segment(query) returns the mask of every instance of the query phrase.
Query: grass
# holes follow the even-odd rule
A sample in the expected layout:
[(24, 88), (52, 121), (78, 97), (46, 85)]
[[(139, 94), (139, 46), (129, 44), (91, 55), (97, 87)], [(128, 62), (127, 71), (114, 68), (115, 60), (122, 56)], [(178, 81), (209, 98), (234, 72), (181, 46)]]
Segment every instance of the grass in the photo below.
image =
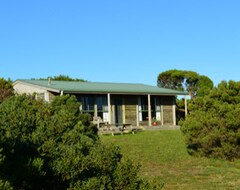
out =
[(108, 135), (100, 137), (104, 143), (112, 143), (120, 147), (124, 156), (141, 164), (140, 176), (144, 177), (151, 178), (159, 175), (165, 184), (163, 189), (196, 189), (203, 190), (207, 189), (240, 190), (240, 161), (230, 162), (221, 160), (193, 157), (188, 155), (184, 142), (184, 138), (179, 130), (160, 130), (158, 131), (149, 131), (139, 132), (134, 135), (128, 134), (112, 136)]

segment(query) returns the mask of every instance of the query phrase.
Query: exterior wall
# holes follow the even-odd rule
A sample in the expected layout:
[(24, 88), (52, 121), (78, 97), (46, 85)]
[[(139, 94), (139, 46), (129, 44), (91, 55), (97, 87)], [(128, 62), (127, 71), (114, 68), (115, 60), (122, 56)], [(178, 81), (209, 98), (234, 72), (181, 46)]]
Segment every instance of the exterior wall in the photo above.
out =
[[(130, 96), (125, 95), (121, 96), (117, 96), (113, 95), (111, 98), (112, 121), (114, 122), (114, 113), (115, 109), (114, 102), (114, 98), (119, 98), (123, 100), (123, 119), (124, 123), (130, 123), (133, 125), (137, 125), (137, 118), (138, 110), (137, 112), (138, 98), (140, 96), (132, 95), (133, 96), (129, 95)], [(151, 99), (155, 98), (159, 98), (161, 103), (159, 113), (160, 117), (158, 125), (163, 125), (161, 124), (168, 125), (174, 125), (173, 114), (173, 104), (175, 97), (173, 96), (151, 96)], [(148, 121), (140, 121), (139, 124), (143, 126), (148, 126)], [(152, 106), (152, 113), (153, 111), (152, 116), (156, 118), (156, 114), (155, 107)]]
[(136, 106), (138, 103), (138, 97), (136, 96), (127, 96), (124, 98), (125, 108), (125, 123), (129, 123), (133, 125), (137, 125), (137, 111)]
[(32, 86), (22, 83), (18, 83), (13, 86), (13, 87), (16, 93), (19, 94), (28, 94), (33, 95), (31, 94), (37, 93), (41, 94), (47, 92), (47, 90), (39, 88), (36, 87), (31, 85)]
[(163, 114), (162, 112), (163, 116), (163, 124), (166, 125), (174, 125), (173, 116), (173, 103), (175, 99), (175, 97), (173, 96), (163, 96), (162, 99), (162, 106)]
[(53, 98), (57, 95), (58, 95), (57, 93), (53, 93), (41, 88), (36, 87), (32, 85), (28, 85), (23, 83), (16, 83), (13, 87), (16, 93), (19, 94), (24, 94), (31, 95), (36, 94), (36, 99), (40, 99), (44, 100), (48, 102), (52, 101)]
[[(151, 100), (151, 104), (155, 104), (154, 103), (153, 99), (159, 99), (160, 106), (159, 104), (158, 112), (157, 110), (156, 112), (156, 105), (151, 105), (151, 112), (152, 117), (156, 117), (157, 112), (159, 117), (158, 121), (158, 125), (174, 125), (176, 124), (174, 120), (175, 120), (174, 116), (175, 116), (174, 112), (175, 100), (175, 96), (150, 96)], [(120, 98), (123, 100), (123, 114), (124, 120), (123, 118), (124, 123), (130, 123), (137, 126), (138, 122), (137, 120), (138, 118), (137, 114), (138, 114), (137, 108), (139, 96), (135, 95), (124, 95), (120, 96), (111, 96), (111, 100), (115, 97)], [(148, 121), (143, 121), (139, 122), (139, 124), (144, 126), (148, 126)], [(114, 106), (113, 101), (112, 101), (111, 101), (112, 109), (113, 110), (112, 115), (114, 118)]]

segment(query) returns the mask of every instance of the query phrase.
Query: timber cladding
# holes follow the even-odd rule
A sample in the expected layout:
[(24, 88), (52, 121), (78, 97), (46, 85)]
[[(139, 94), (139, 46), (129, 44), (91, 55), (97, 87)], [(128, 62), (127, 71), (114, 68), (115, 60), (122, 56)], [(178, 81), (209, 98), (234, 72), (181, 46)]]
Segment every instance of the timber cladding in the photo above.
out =
[(161, 101), (163, 109), (163, 118), (164, 124), (168, 125), (172, 125), (174, 124), (173, 119), (173, 106), (175, 98), (174, 96), (162, 96), (161, 99), (163, 101)]
[(136, 122), (137, 114), (136, 105), (138, 104), (137, 99), (137, 97), (135, 96), (126, 96), (124, 97), (125, 111), (125, 123), (129, 123), (133, 125), (134, 125), (138, 124)]

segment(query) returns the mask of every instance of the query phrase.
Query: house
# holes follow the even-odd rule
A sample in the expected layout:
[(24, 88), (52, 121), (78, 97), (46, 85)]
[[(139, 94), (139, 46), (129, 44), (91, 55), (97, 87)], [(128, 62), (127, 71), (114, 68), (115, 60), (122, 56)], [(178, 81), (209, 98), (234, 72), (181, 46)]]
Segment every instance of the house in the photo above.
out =
[(43, 99), (48, 102), (52, 100), (54, 96), (57, 96), (67, 94), (75, 95), (77, 99), (81, 104), (80, 109), (83, 113), (88, 113), (94, 117), (101, 118), (103, 122), (106, 122), (110, 124), (128, 123), (134, 126), (151, 126), (153, 121), (157, 120), (159, 125), (176, 125), (176, 118), (175, 103), (177, 95), (186, 95), (189, 93), (142, 84), (118, 83), (109, 83), (87, 82), (63, 81), (37, 80), (33, 79), (31, 80), (16, 80), (13, 84), (13, 88), (17, 94), (35, 94), (36, 99)]

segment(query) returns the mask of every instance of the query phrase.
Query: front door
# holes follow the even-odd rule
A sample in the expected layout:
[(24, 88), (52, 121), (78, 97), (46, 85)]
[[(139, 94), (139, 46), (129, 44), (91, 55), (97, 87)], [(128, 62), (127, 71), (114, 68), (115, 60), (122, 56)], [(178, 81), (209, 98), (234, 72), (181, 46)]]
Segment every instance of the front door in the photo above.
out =
[(122, 107), (122, 100), (120, 99), (115, 99), (114, 101), (115, 111), (114, 115), (115, 119), (115, 124), (123, 123)]

